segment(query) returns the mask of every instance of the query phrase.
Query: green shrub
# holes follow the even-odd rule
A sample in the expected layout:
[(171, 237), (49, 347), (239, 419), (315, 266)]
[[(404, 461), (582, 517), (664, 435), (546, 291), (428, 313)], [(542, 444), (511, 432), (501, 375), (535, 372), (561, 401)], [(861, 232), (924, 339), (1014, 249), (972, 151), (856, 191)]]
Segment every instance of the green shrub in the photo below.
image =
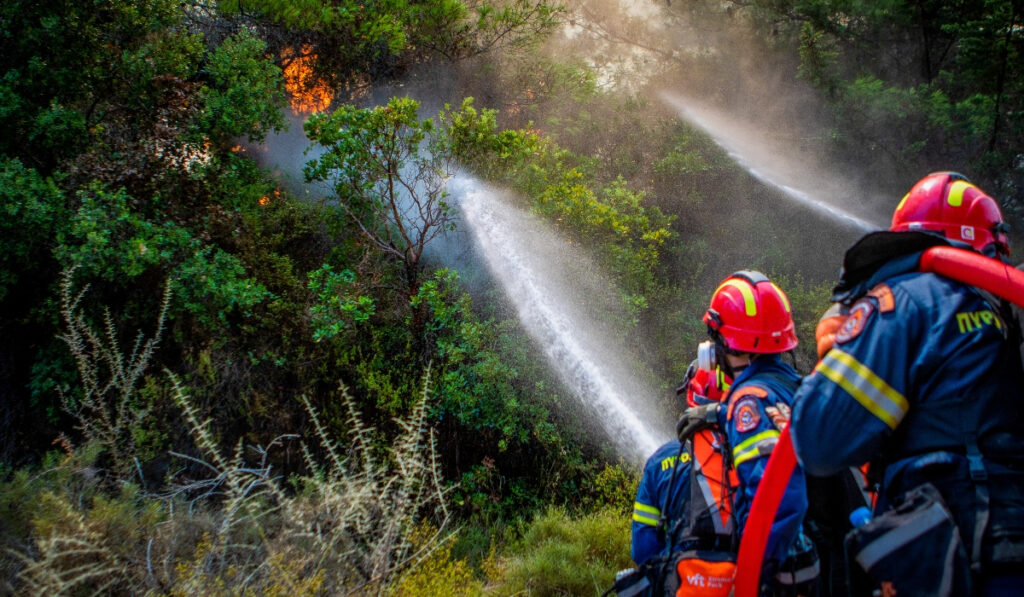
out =
[[(453, 558), (451, 543), (444, 543), (436, 547), (421, 561), (385, 592), (387, 595), (415, 597), (421, 595), (429, 595), (435, 597), (456, 597), (466, 595), (478, 595), (483, 593), (483, 583), (475, 577), (474, 572), (465, 559)], [(411, 540), (414, 551), (429, 546), (428, 542), (437, 531), (428, 525), (421, 525), (412, 535)]]
[(594, 478), (590, 489), (591, 495), (584, 501), (587, 506), (596, 509), (605, 509), (627, 515), (632, 512), (634, 502), (635, 490), (639, 483), (641, 474), (641, 468), (621, 462), (617, 464), (606, 464)]
[(563, 508), (550, 508), (531, 522), (518, 542), (511, 548), (512, 552), (497, 556), (488, 566), (489, 579), (496, 584), (493, 590), (494, 595), (512, 595), (527, 594), (538, 597), (553, 595), (599, 595), (612, 585), (616, 571), (633, 566), (629, 556), (630, 518), (619, 511), (604, 509), (573, 520)]

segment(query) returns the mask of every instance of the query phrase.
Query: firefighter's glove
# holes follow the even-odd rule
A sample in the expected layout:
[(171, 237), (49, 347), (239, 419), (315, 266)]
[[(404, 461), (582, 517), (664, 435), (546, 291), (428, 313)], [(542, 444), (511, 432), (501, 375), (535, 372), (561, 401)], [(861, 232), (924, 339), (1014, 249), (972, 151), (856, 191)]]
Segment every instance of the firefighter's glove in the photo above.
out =
[(819, 361), (831, 350), (835, 342), (836, 334), (841, 326), (847, 320), (849, 310), (840, 303), (833, 303), (832, 305), (820, 319), (816, 327), (815, 334), (817, 356)]
[(721, 403), (715, 402), (709, 404), (687, 408), (683, 415), (677, 424), (676, 428), (677, 436), (681, 442), (685, 442), (692, 435), (697, 432), (711, 427), (717, 424), (719, 412), (721, 408)]

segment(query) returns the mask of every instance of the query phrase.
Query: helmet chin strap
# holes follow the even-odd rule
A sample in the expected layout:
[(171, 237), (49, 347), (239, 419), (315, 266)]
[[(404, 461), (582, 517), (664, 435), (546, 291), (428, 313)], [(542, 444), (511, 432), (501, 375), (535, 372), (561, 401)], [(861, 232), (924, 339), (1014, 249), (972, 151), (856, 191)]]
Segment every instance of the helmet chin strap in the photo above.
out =
[(721, 335), (716, 332), (712, 334), (712, 339), (714, 343), (715, 355), (715, 359), (718, 365), (730, 378), (735, 379), (740, 372), (748, 366), (733, 367), (728, 357), (730, 353), (729, 349)]
[(732, 372), (730, 375), (735, 379), (737, 377), (749, 366), (750, 363), (735, 367), (729, 367)]

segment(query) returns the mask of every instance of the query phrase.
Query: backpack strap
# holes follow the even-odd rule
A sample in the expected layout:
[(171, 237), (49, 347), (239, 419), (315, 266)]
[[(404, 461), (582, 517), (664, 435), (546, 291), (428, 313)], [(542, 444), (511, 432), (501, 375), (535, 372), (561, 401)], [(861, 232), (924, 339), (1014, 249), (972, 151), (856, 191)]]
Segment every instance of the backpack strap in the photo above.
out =
[(680, 448), (676, 456), (665, 497), (661, 505), (658, 528), (667, 551), (673, 546), (678, 535), (682, 517), (676, 516), (676, 512), (672, 508), (677, 499), (675, 483), (680, 466), (687, 449), (690, 444), (690, 438), (680, 438)]

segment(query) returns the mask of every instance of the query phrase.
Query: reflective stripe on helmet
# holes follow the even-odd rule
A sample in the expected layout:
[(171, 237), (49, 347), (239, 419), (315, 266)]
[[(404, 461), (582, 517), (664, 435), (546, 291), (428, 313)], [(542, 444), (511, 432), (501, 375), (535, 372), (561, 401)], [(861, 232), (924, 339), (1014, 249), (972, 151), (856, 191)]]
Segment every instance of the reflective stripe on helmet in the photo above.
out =
[(961, 180), (956, 180), (951, 183), (948, 191), (947, 202), (951, 207), (960, 207), (963, 203), (964, 193), (971, 188), (977, 188), (976, 186), (968, 182)]
[(774, 282), (770, 282), (772, 288), (776, 291), (780, 298), (782, 302), (787, 313), (791, 313), (790, 304), (786, 295)]
[(748, 281), (733, 278), (725, 281), (716, 289), (715, 294), (727, 286), (736, 287), (740, 292), (744, 301), (745, 314), (752, 317), (757, 315), (757, 306), (752, 285)]
[(903, 209), (904, 206), (910, 196), (910, 194), (908, 191), (902, 198), (898, 204), (896, 208), (895, 212), (898, 212)]

